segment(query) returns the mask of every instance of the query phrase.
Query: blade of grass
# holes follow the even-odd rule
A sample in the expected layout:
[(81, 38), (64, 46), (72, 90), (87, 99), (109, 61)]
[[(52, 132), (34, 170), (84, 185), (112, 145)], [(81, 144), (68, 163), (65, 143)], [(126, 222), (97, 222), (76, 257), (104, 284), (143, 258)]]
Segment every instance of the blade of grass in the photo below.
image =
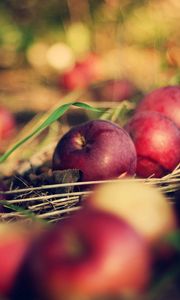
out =
[[(9, 202), (5, 200), (1, 200), (0, 203), (2, 206), (3, 204), (3, 207), (10, 209), (13, 211), (16, 211), (14, 212), (19, 213), (26, 217), (35, 221), (39, 220), (36, 215), (36, 214), (29, 210), (19, 206), (13, 204), (7, 203)], [(45, 222), (44, 219), (43, 222)]]
[(30, 139), (36, 136), (42, 132), (42, 131), (48, 127), (54, 122), (58, 120), (71, 106), (74, 106), (88, 110), (99, 112), (100, 110), (89, 105), (85, 103), (79, 102), (69, 102), (71, 103), (67, 103), (60, 106), (53, 111), (42, 124), (38, 126), (35, 130), (24, 138), (17, 142), (13, 147), (3, 154), (0, 158), (0, 163), (3, 163), (13, 152)]

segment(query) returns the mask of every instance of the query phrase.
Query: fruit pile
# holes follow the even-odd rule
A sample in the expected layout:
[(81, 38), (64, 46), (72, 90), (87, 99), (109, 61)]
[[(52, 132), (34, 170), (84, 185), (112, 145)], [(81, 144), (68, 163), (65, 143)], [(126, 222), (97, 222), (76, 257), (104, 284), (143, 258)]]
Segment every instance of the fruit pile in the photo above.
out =
[(53, 158), (53, 168), (61, 170), (66, 169), (79, 169), (82, 173), (82, 180), (98, 180), (116, 178), (123, 174), (130, 175), (136, 175), (143, 178), (150, 177), (161, 177), (171, 172), (177, 167), (180, 161), (180, 87), (176, 86), (170, 86), (155, 90), (144, 98), (137, 107), (134, 115), (125, 126), (124, 129), (115, 124), (108, 121), (100, 120), (93, 120), (71, 129), (59, 142), (55, 150)]
[[(92, 120), (72, 128), (60, 139), (54, 151), (52, 159), (52, 173), (64, 170), (80, 170), (80, 182), (89, 182), (90, 190), (80, 185), (80, 195), (83, 190), (87, 196), (79, 199), (81, 206), (70, 217), (66, 216), (54, 224), (40, 222), (32, 219), (30, 223), (25, 226), (24, 222), (0, 223), (0, 295), (9, 300), (26, 299), (37, 300), (63, 300), (128, 299), (139, 299), (147, 295), (147, 299), (153, 300), (149, 295), (155, 276), (160, 276), (174, 263), (179, 266), (180, 256), (174, 238), (179, 237), (179, 216), (174, 202), (170, 200), (169, 196), (162, 193), (159, 187), (147, 184), (146, 180), (150, 177), (159, 178), (172, 172), (180, 164), (180, 86), (171, 86), (158, 89), (149, 94), (139, 103), (133, 116), (123, 128), (112, 122), (98, 119)], [(0, 199), (4, 199), (4, 186), (1, 186)], [(10, 208), (1, 206), (1, 215)], [(96, 185), (95, 181), (104, 181)], [(139, 178), (146, 178), (143, 183)]]

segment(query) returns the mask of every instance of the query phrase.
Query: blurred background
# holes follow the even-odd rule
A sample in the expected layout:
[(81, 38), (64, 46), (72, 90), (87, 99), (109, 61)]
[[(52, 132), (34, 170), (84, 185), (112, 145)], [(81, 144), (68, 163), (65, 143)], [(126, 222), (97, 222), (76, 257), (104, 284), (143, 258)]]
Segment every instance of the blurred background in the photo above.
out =
[[(180, 33), (179, 29), (180, 11), (180, 0), (82, 0), (53, 0), (49, 1), (31, 0), (1, 0), (0, 5), (0, 105), (8, 108), (16, 117), (17, 123), (24, 126), (32, 117), (38, 113), (46, 112), (63, 101), (62, 97), (68, 93), (77, 89), (84, 89), (83, 102), (94, 102), (100, 106), (105, 102), (121, 101), (139, 95), (139, 99), (145, 93), (156, 87), (167, 85), (180, 84)], [(117, 82), (121, 83), (115, 86)]]
[[(50, 1), (30, 0), (2, 0), (0, 4), (0, 103), (4, 103), (14, 111), (21, 111), (22, 109), (45, 110), (51, 107), (55, 102), (59, 100), (64, 91), (64, 86), (69, 89), (74, 89), (74, 85), (62, 82), (63, 74), (73, 68), (76, 63), (84, 59), (90, 54), (89, 62), (91, 65), (96, 64), (96, 73), (90, 83), (111, 79), (125, 78), (131, 80), (143, 93), (157, 86), (179, 83), (180, 77), (179, 69), (180, 65), (180, 33), (179, 29), (180, 11), (180, 0), (135, 0), (54, 0)], [(97, 58), (95, 62), (93, 55)]]

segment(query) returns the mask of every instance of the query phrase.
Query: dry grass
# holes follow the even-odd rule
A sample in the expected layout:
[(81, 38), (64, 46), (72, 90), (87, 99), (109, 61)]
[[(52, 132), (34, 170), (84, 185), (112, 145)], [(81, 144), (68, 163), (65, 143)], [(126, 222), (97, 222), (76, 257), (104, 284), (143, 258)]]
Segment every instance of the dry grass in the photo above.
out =
[[(9, 220), (29, 218), (44, 219), (48, 221), (56, 221), (65, 217), (69, 214), (81, 208), (81, 203), (92, 191), (92, 186), (98, 185), (104, 183), (108, 184), (109, 183), (118, 181), (122, 180), (120, 179), (95, 181), (83, 182), (79, 182), (44, 185), (36, 187), (29, 187), (17, 189), (10, 190), (3, 193), (6, 196), (8, 196), (8, 200), (6, 201), (6, 205), (14, 206), (14, 211), (6, 213), (1, 213), (0, 216), (1, 220)], [(171, 196), (173, 199), (173, 193), (180, 190), (180, 166), (178, 166), (173, 172), (161, 178), (151, 178), (145, 179), (133, 178), (123, 179), (129, 182), (133, 180), (146, 183), (144, 184), (154, 185), (164, 193)], [(55, 192), (60, 189), (68, 188), (72, 188), (72, 192), (66, 192), (59, 193)], [(22, 207), (26, 207), (23, 210)], [(83, 191), (83, 186), (85, 188)], [(21, 208), (19, 212), (19, 207)]]

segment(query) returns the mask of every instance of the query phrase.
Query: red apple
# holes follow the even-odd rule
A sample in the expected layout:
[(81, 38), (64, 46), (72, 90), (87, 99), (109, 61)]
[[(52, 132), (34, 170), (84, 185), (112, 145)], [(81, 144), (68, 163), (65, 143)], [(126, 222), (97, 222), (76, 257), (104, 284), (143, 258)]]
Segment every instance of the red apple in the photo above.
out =
[(136, 164), (136, 153), (134, 145), (127, 132), (116, 124), (109, 121), (97, 120), (93, 120), (73, 128), (67, 133), (63, 137), (56, 146), (53, 157), (53, 170), (74, 169), (79, 169), (82, 173), (82, 180), (86, 181), (106, 179), (117, 177), (124, 173), (131, 175), (135, 174)]
[(84, 75), (82, 71), (81, 66), (80, 66), (76, 64), (72, 69), (63, 74), (62, 78), (60, 78), (60, 85), (62, 84), (64, 88), (68, 90), (72, 90), (86, 88), (87, 86), (88, 85), (86, 76)]
[(45, 296), (47, 300), (68, 299), (83, 299), (89, 297), (110, 294), (122, 294), (140, 291), (146, 287), (150, 276), (150, 252), (144, 240), (123, 220), (111, 214), (97, 210), (83, 209), (72, 217), (57, 224), (47, 233), (42, 237), (34, 247), (28, 259), (29, 265), (29, 271), (32, 280), (35, 284), (41, 295)]
[(170, 119), (180, 128), (180, 86), (167, 86), (155, 90), (146, 95), (137, 108), (137, 112), (146, 111), (156, 111), (162, 113), (162, 114)]
[(65, 89), (69, 90), (73, 90), (82, 88), (86, 88), (88, 86), (93, 82), (99, 79), (100, 75), (100, 60), (98, 56), (94, 54), (90, 53), (92, 54), (87, 55), (84, 59), (78, 62), (76, 62), (75, 66), (71, 69), (63, 74), (62, 78), (60, 78), (60, 85), (62, 84)]
[(13, 132), (14, 132), (16, 126), (15, 125), (15, 120), (13, 116), (10, 111), (3, 107), (0, 107), (0, 141), (6, 140), (7, 139), (11, 137)]
[(22, 228), (22, 224), (10, 223), (0, 223), (0, 295), (4, 297), (9, 295), (16, 279), (17, 274), (20, 269), (28, 249), (32, 240), (32, 233), (30, 230), (26, 230)]
[(157, 187), (140, 182), (136, 180), (129, 180), (124, 179), (111, 183), (102, 184), (95, 188), (94, 192), (84, 201), (84, 206), (103, 210), (113, 214), (122, 218), (132, 225), (133, 228), (147, 240), (151, 245), (160, 244), (163, 237), (173, 231), (176, 227), (176, 218), (174, 209), (172, 205), (165, 196), (160, 191)]
[(82, 68), (82, 70), (86, 75), (88, 79), (89, 83), (91, 83), (95, 81), (100, 79), (101, 77), (101, 60), (99, 56), (97, 54), (93, 53), (88, 53), (83, 59), (76, 63)]
[(102, 85), (94, 88), (93, 90), (95, 94), (97, 99), (101, 101), (119, 101), (126, 100), (131, 98), (137, 94), (137, 90), (134, 85), (133, 83), (126, 79), (119, 79), (117, 80), (109, 80), (107, 81)]
[(137, 154), (137, 168), (136, 172), (138, 176), (143, 177), (150, 177), (148, 176), (161, 177), (169, 173), (180, 163), (180, 131), (172, 121), (164, 116), (160, 113), (156, 112), (141, 112), (133, 117), (130, 121), (125, 127), (134, 142), (136, 148)]

